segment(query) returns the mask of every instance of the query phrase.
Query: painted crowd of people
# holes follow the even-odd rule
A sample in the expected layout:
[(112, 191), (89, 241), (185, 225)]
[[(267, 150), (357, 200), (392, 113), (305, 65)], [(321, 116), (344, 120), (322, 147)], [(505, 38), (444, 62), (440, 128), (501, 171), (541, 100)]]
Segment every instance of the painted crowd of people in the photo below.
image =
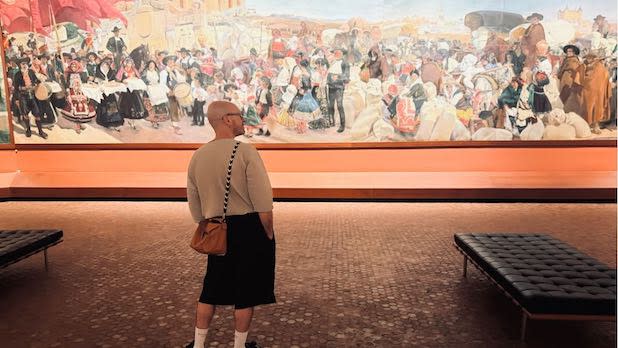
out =
[[(248, 56), (222, 59), (215, 48), (190, 49), (182, 48), (175, 52), (160, 51), (150, 52), (147, 45), (141, 45), (129, 51), (116, 26), (104, 50), (93, 47), (92, 40), (85, 39), (80, 49), (62, 53), (50, 53), (31, 35), (26, 47), (18, 47), (7, 34), (4, 41), (8, 65), (8, 77), (11, 81), (11, 104), (15, 122), (22, 125), (27, 137), (32, 135), (29, 113), (33, 115), (39, 137), (47, 138), (46, 128), (55, 125), (81, 132), (89, 121), (112, 130), (121, 131), (126, 126), (138, 130), (140, 119), (148, 121), (152, 128), (171, 127), (176, 134), (182, 134), (182, 119), (189, 116), (192, 126), (204, 126), (205, 110), (213, 100), (229, 100), (242, 110), (247, 137), (269, 137), (275, 123), (300, 134), (336, 127), (338, 133), (349, 131), (358, 139), (374, 133), (377, 126), (387, 132), (376, 140), (426, 140), (416, 136), (423, 122), (424, 103), (436, 97), (455, 107), (457, 119), (472, 133), (480, 127), (507, 128), (517, 135), (554, 106), (544, 91), (552, 79), (557, 80), (561, 104), (565, 112), (574, 112), (584, 118), (595, 134), (615, 121), (615, 108), (611, 107), (610, 99), (615, 97), (616, 75), (615, 52), (605, 52), (606, 56), (571, 43), (562, 47), (548, 47), (539, 13), (527, 17), (530, 25), (517, 42), (509, 42), (493, 32), (482, 50), (456, 40), (409, 37), (396, 42), (383, 40), (370, 29), (353, 26), (349, 31), (341, 31), (328, 43), (301, 24), (301, 31), (284, 33), (274, 28), (267, 53), (261, 54), (253, 47)], [(610, 33), (607, 25), (602, 22), (594, 29), (606, 36)], [(522, 108), (531, 110), (532, 114), (518, 115), (515, 111)], [(583, 60), (577, 58), (583, 50), (587, 51)], [(558, 56), (559, 50), (564, 50), (565, 58)], [(372, 109), (370, 118), (362, 115)]]

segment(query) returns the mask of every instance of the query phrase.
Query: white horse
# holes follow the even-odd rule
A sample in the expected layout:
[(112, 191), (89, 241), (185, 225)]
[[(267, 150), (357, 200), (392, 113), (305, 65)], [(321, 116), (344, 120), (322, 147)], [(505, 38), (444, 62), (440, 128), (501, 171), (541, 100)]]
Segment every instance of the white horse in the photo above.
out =
[(472, 104), (474, 113), (477, 114), (483, 111), (488, 111), (493, 109), (497, 104), (497, 99), (499, 91), (499, 85), (495, 78), (485, 73), (480, 73), (475, 75), (472, 79), (474, 86), (472, 97)]

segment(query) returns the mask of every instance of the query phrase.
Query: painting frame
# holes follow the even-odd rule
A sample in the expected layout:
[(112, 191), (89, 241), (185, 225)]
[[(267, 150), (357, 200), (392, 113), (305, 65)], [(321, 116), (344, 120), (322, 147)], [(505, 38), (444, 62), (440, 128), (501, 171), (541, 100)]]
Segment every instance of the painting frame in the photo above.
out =
[[(10, 101), (8, 93), (10, 91), (7, 77), (5, 56), (4, 49), (3, 45), (0, 45), (0, 70), (2, 74), (2, 84), (0, 84), (0, 88), (3, 89), (4, 93), (1, 93), (5, 98), (8, 128), (9, 143), (0, 143), (0, 150), (10, 150), (15, 149), (15, 142)], [(2, 28), (0, 25), (0, 31)]]

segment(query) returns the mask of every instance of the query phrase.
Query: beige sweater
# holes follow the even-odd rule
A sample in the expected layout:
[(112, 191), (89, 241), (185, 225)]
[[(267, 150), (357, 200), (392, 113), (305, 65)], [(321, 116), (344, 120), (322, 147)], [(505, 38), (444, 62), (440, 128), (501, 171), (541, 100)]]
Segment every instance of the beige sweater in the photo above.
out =
[[(225, 182), (229, 161), (234, 145), (235, 139), (219, 139), (206, 144), (199, 148), (193, 155), (188, 168), (187, 191), (188, 202), (192, 217), (197, 223), (203, 219), (223, 215), (223, 199), (225, 191)], [(253, 212), (267, 212), (273, 209), (273, 199), (272, 190), (267, 172), (257, 150), (251, 145), (242, 142), (238, 148), (233, 165), (230, 192), (227, 215), (241, 215)]]

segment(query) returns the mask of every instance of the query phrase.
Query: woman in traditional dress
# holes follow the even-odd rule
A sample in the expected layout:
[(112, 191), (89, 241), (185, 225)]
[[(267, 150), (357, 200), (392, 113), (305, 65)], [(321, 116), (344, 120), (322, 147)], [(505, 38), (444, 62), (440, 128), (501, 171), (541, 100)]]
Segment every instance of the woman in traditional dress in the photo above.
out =
[[(142, 95), (143, 91), (135, 88), (133, 91), (129, 90), (120, 94), (120, 102), (119, 100), (120, 111), (123, 116), (128, 122), (131, 127), (135, 130), (137, 129), (134, 120), (139, 119), (143, 119), (147, 117), (147, 113), (143, 101)], [(124, 59), (122, 66), (116, 74), (116, 80), (123, 83), (128, 84), (130, 79), (139, 79), (140, 77), (139, 73), (135, 67), (132, 59), (128, 57)]]
[[(124, 117), (120, 114), (118, 104), (116, 93), (103, 93), (103, 98), (97, 107), (97, 111), (96, 123), (104, 127), (113, 129), (120, 132), (120, 128), (124, 123)], [(105, 59), (100, 63), (98, 64), (95, 74), (95, 80), (100, 86), (104, 86), (115, 80), (115, 72), (111, 67), (111, 60)]]
[(145, 119), (151, 122), (153, 128), (157, 129), (160, 123), (170, 119), (168, 108), (168, 99), (167, 94), (169, 90), (168, 86), (160, 83), (160, 75), (155, 61), (151, 60), (146, 64), (146, 68), (142, 74), (142, 78), (147, 86), (147, 95), (144, 99), (144, 103), (148, 112), (148, 117)]
[(67, 104), (61, 111), (64, 120), (58, 123), (61, 128), (73, 128), (78, 134), (85, 128), (84, 123), (90, 122), (96, 115), (95, 107), (93, 101), (88, 99), (82, 92), (82, 84), (87, 82), (87, 73), (83, 71), (81, 63), (73, 59), (69, 64), (66, 74), (66, 78), (69, 87), (68, 89)]
[(312, 94), (312, 80), (311, 82), (312, 73), (309, 67), (309, 61), (305, 59), (300, 62), (300, 77), (299, 100), (296, 105), (295, 111), (293, 115), (297, 122), (297, 133), (306, 133), (308, 123), (309, 122), (317, 118), (319, 114), (319, 104)]

